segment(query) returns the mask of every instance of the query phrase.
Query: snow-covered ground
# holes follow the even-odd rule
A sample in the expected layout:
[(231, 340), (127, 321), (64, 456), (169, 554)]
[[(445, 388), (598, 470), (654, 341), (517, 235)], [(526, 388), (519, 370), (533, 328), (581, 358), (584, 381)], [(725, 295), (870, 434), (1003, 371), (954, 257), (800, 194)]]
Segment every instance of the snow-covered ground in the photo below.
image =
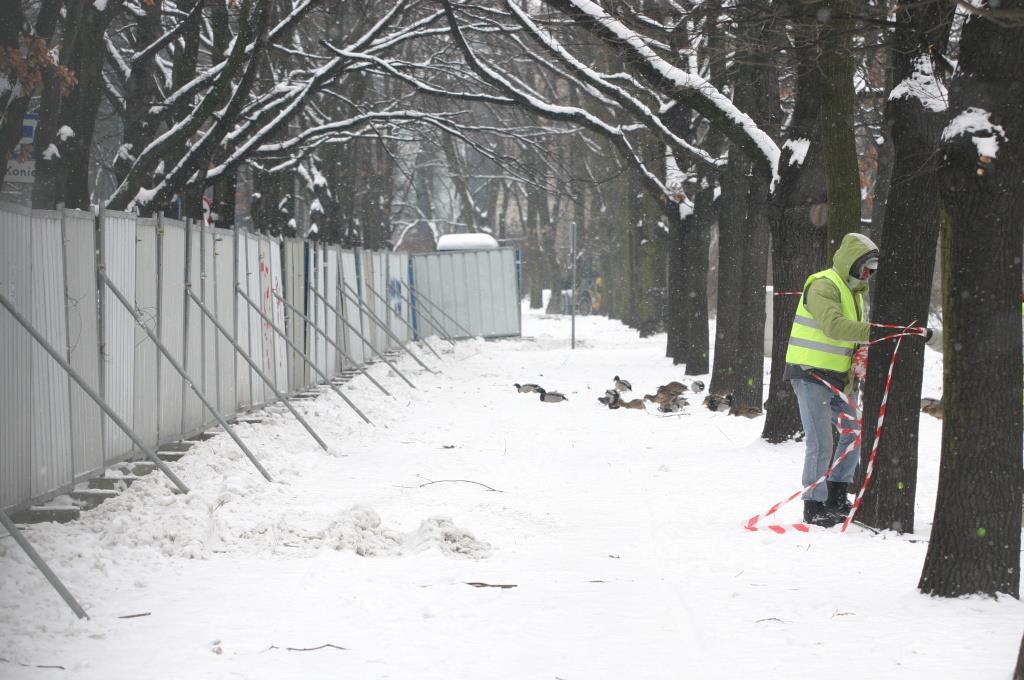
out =
[[(240, 426), (240, 433), (278, 481), (266, 484), (225, 435), (200, 444), (174, 467), (193, 492), (176, 496), (157, 472), (70, 525), (34, 525), (26, 533), (93, 617), (79, 623), (8, 536), (0, 545), (0, 678), (263, 678), (534, 679), (823, 678), (856, 674), (872, 678), (1008, 678), (1024, 627), (1024, 605), (1012, 598), (943, 600), (921, 596), (915, 588), (923, 561), (936, 488), (940, 422), (923, 416), (918, 524), (915, 536), (876, 535), (856, 527), (779, 535), (743, 530), (743, 522), (799, 487), (802, 444), (769, 445), (758, 439), (763, 423), (692, 407), (684, 416), (606, 409), (596, 402), (616, 374), (633, 381), (637, 395), (682, 375), (664, 356), (664, 335), (644, 340), (618, 323), (595, 317), (577, 319), (578, 350), (568, 350), (569, 319), (525, 313), (523, 339), (462, 342), (432, 376), (403, 361), (418, 391), (389, 378), (396, 400), (382, 398), (363, 377), (344, 388), (380, 426), (367, 427), (331, 392), (301, 406), (333, 450), (325, 455), (285, 412), (274, 412), (271, 424)], [(536, 382), (569, 395), (565, 403), (551, 404), (513, 390), (512, 382)], [(929, 350), (925, 394), (938, 396), (942, 358)], [(780, 511), (782, 521), (797, 521), (800, 509), (797, 502)]]

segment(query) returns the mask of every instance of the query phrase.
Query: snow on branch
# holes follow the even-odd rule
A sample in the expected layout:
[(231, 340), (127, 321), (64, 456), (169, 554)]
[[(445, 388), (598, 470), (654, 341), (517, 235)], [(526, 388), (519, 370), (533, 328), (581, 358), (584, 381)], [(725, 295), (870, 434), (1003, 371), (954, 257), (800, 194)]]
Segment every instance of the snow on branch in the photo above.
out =
[(892, 90), (889, 96), (890, 102), (902, 99), (915, 100), (926, 110), (934, 112), (946, 111), (948, 104), (948, 95), (946, 89), (934, 73), (932, 59), (929, 55), (921, 54), (914, 61), (911, 75), (899, 82)]
[(549, 103), (523, 83), (515, 83), (503, 73), (479, 59), (472, 50), (461, 30), (450, 0), (440, 0), (448, 20), (452, 36), (467, 62), (487, 83), (503, 92), (521, 106), (549, 119), (576, 123), (609, 139), (631, 164), (639, 170), (644, 183), (663, 196), (668, 197), (669, 193), (661, 179), (646, 167), (620, 126), (608, 123), (596, 115), (582, 108)]
[(991, 113), (983, 109), (975, 107), (969, 107), (952, 119), (943, 131), (941, 136), (942, 142), (950, 142), (959, 137), (965, 137), (969, 135), (980, 157), (997, 158), (999, 149), (999, 144), (1008, 140), (1005, 130), (1002, 126), (992, 123), (990, 119)]
[(664, 94), (683, 101), (703, 115), (714, 125), (720, 125), (725, 135), (742, 149), (754, 162), (765, 164), (771, 176), (777, 174), (780, 151), (774, 141), (749, 116), (734, 105), (731, 100), (705, 79), (674, 66), (663, 59), (649, 45), (649, 41), (607, 13), (601, 6), (590, 0), (544, 0), (547, 4), (578, 20), (594, 34), (620, 52), (653, 86)]
[(505, 0), (505, 5), (520, 24), (538, 42), (593, 87), (612, 98), (625, 109), (642, 120), (646, 127), (656, 134), (676, 153), (686, 154), (703, 165), (717, 169), (719, 162), (705, 151), (691, 144), (671, 131), (658, 116), (653, 113), (646, 105), (623, 88), (609, 81), (605, 75), (588, 66), (575, 57), (558, 42), (550, 33), (539, 28), (529, 15), (512, 0)]

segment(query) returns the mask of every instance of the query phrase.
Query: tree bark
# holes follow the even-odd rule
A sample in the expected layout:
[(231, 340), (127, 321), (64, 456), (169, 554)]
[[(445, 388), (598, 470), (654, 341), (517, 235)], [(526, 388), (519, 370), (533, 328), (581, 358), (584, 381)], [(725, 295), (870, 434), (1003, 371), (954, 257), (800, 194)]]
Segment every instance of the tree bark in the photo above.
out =
[(703, 188), (695, 197), (693, 213), (680, 221), (676, 230), (683, 245), (679, 260), (680, 271), (676, 285), (681, 289), (682, 303), (679, 315), (679, 339), (673, 359), (674, 364), (684, 364), (687, 375), (702, 375), (710, 372), (710, 352), (708, 291), (707, 287), (711, 225), (715, 219), (714, 208), (714, 187)]
[[(946, 115), (944, 106), (937, 110), (939, 102), (898, 95), (888, 102), (886, 114), (894, 156), (891, 189), (880, 241), (881, 263), (874, 285), (872, 320), (886, 324), (927, 323), (939, 223), (939, 192), (935, 181), (936, 149)], [(905, 532), (913, 532), (918, 457), (919, 399), (923, 375), (924, 344), (914, 338), (903, 341), (887, 408), (886, 429), (878, 450), (879, 462), (875, 469), (873, 482), (863, 500), (857, 517), (868, 526)], [(953, 9), (934, 4), (898, 9), (894, 51), (895, 83), (931, 70), (931, 55), (943, 52)], [(870, 453), (889, 366), (895, 342), (881, 342), (870, 347), (869, 371), (864, 390), (862, 454)], [(873, 337), (880, 338), (892, 331), (875, 327)], [(934, 32), (934, 27), (944, 27), (946, 31)]]
[(772, 219), (772, 284), (774, 289), (772, 355), (767, 411), (762, 437), (773, 444), (786, 441), (802, 429), (795, 396), (789, 381), (784, 379), (785, 356), (797, 303), (796, 296), (785, 294), (801, 291), (808, 275), (825, 268), (827, 231), (823, 216), (827, 199), (820, 140), (820, 119), (821, 93), (816, 61), (816, 39), (814, 26), (804, 21), (795, 23), (791, 33), (796, 71), (796, 90), (794, 108), (780, 160), (780, 179), (775, 191), (770, 212)]
[(860, 231), (861, 204), (859, 171), (854, 133), (854, 113), (856, 102), (853, 79), (855, 62), (852, 46), (852, 25), (848, 15), (851, 8), (846, 0), (826, 0), (818, 12), (824, 20), (820, 35), (820, 50), (818, 67), (821, 91), (821, 139), (828, 198), (828, 253), (835, 252), (845, 234)]
[[(741, 331), (741, 324), (746, 215), (746, 199), (749, 183), (748, 172), (750, 164), (735, 148), (731, 148), (727, 168), (721, 173), (721, 193), (718, 201), (718, 237), (717, 298), (715, 323), (714, 361), (709, 389), (710, 394), (723, 395), (734, 392), (742, 376), (738, 364), (738, 336)], [(742, 88), (741, 84), (737, 81), (737, 89)]]
[[(944, 418), (938, 497), (930, 541), (919, 585), (923, 593), (951, 597), (974, 593), (1019, 595), (1022, 491), (1021, 329), (1020, 304), (1022, 231), (1024, 218), (1024, 26), (999, 24), (972, 14), (963, 26), (957, 75), (949, 88), (950, 111), (955, 116), (943, 133), (938, 177), (942, 199), (950, 219), (942, 244), (946, 282), (944, 300), (945, 343)], [(1001, 10), (1024, 10), (1024, 0), (1003, 0)]]
[(1022, 636), (1021, 644), (1013, 677), (1013, 680), (1024, 680), (1024, 636)]

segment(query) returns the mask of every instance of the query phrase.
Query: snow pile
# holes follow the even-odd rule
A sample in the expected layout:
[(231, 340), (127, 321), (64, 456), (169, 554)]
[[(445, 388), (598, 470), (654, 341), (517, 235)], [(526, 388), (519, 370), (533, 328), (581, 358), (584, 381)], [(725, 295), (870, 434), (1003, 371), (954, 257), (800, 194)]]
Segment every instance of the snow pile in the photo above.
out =
[(407, 549), (416, 552), (421, 552), (436, 547), (444, 555), (454, 557), (466, 557), (476, 559), (488, 558), (491, 553), (491, 546), (486, 542), (478, 540), (471, 533), (456, 526), (450, 518), (444, 517), (432, 517), (423, 521), (418, 529), (405, 537), (404, 543)]

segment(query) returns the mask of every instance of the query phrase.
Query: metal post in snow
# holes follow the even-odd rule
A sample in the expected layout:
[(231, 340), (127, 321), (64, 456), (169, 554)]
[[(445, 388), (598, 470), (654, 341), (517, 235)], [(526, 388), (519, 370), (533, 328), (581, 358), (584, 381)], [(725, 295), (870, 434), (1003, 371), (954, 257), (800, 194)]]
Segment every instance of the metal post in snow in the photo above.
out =
[(90, 618), (81, 606), (56, 575), (28, 541), (10, 518), (0, 508), (0, 524), (14, 539), (52, 586), (80, 619), (86, 619)]
[(101, 409), (132, 441), (172, 482), (183, 493), (188, 493), (188, 488), (135, 432), (92, 387), (70, 365), (45, 339), (2, 293), (0, 293), (0, 303), (33, 338), (87, 394)]
[(577, 278), (576, 257), (576, 240), (577, 224), (573, 221), (570, 225), (570, 244), (572, 272), (572, 280), (570, 301), (571, 309), (571, 349), (575, 349), (575, 319)]
[[(367, 416), (346, 396), (331, 382), (329, 377), (288, 337), (284, 330), (278, 327), (271, 318), (264, 313), (255, 302), (238, 287), (237, 291), (243, 298), (270, 327), (281, 337), (292, 350), (300, 355), (305, 363), (320, 377), (329, 388), (333, 391), (368, 424), (373, 424)], [(315, 292), (315, 288), (308, 289)], [(308, 322), (307, 317), (302, 317)]]
[[(363, 301), (353, 297), (355, 292), (344, 281), (343, 284), (349, 291), (349, 299), (359, 305), (365, 310), (372, 321), (383, 330), (386, 335), (397, 343), (408, 354), (428, 372), (436, 373), (428, 366), (413, 353), (408, 348), (388, 327), (385, 321), (383, 320)], [(364, 281), (364, 287), (372, 292), (376, 294), (372, 286)]]
[[(186, 288), (186, 293), (226, 339), (230, 342), (236, 351), (250, 367), (271, 390), (306, 430), (322, 449), (329, 451), (329, 447), (295, 408), (287, 397), (278, 390), (276, 386), (262, 370), (247, 352), (239, 345), (235, 339), (213, 315), (212, 313), (191, 289)], [(236, 286), (236, 291), (240, 290), (240, 286)]]
[(181, 376), (186, 386), (191, 389), (229, 435), (267, 481), (274, 481), (255, 456), (239, 437), (205, 395), (195, 384), (182, 365), (177, 361), (149, 327), (143, 321), (142, 314), (110, 280), (102, 271), (100, 275), (102, 281), (132, 316), (135, 321), (144, 331), (160, 352)]
[[(399, 314), (395, 316), (415, 335), (415, 330), (407, 320)], [(387, 305), (387, 300), (371, 287), (367, 286), (368, 290), (378, 299), (385, 303)], [(440, 361), (441, 357), (429, 344), (423, 337), (419, 340), (430, 349), (430, 350)], [(388, 306), (389, 310), (390, 306)]]
[[(355, 365), (362, 374), (387, 396), (393, 396), (384, 387), (371, 376), (364, 366), (358, 363), (340, 347), (337, 343), (327, 336), (325, 332), (314, 325), (314, 329), (322, 335), (326, 341), (332, 345), (346, 360)], [(279, 300), (283, 302), (286, 307), (309, 324), (309, 318), (289, 302), (278, 295)]]
[[(415, 385), (400, 371), (387, 358), (368, 342), (364, 335), (349, 322), (335, 307), (325, 300), (325, 306), (336, 315), (337, 318), (359, 338), (363, 341), (364, 345), (368, 346), (372, 352), (413, 389), (416, 389)], [(316, 290), (315, 294), (319, 294)]]

